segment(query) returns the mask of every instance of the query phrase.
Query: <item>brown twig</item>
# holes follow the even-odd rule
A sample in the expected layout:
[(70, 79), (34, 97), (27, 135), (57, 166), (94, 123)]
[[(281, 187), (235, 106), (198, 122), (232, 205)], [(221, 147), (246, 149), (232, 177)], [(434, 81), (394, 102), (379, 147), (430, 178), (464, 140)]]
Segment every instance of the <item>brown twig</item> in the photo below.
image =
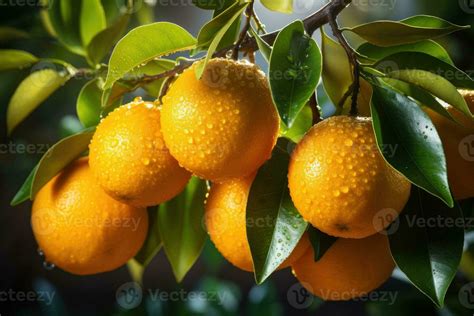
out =
[(317, 102), (316, 91), (311, 97), (309, 101), (309, 105), (312, 111), (312, 125), (313, 125), (320, 122), (321, 120), (321, 115), (319, 107)]
[[(352, 100), (351, 104), (350, 115), (355, 116), (358, 114), (357, 103), (358, 96), (360, 88), (360, 65), (357, 59), (357, 55), (347, 41), (339, 28), (336, 16), (332, 15), (332, 12), (328, 12), (329, 18), (329, 23), (331, 27), (332, 31), (334, 35), (338, 40), (341, 45), (344, 49), (348, 57), (353, 69), (353, 83), (348, 91), (352, 90)], [(347, 97), (343, 98), (344, 101), (340, 100), (344, 104)]]
[(252, 1), (251, 1), (245, 11), (246, 21), (237, 41), (234, 45), (233, 49), (232, 50), (232, 58), (235, 60), (239, 59), (238, 58), (239, 51), (241, 48), (241, 46), (244, 41), (247, 37), (248, 36), (248, 32), (251, 26), (251, 21), (254, 10), (253, 11), (253, 6), (254, 2)]
[[(353, 1), (351, 0), (332, 0), (316, 12), (304, 19), (303, 21), (306, 31), (311, 34), (320, 27), (327, 23), (331, 20), (330, 17), (335, 17)], [(243, 32), (243, 39), (235, 44), (217, 51), (213, 55), (213, 57), (225, 57), (230, 50), (234, 51), (234, 48), (238, 46), (238, 50), (255, 51), (259, 50), (255, 37), (247, 36), (247, 32)], [(176, 75), (180, 73), (200, 59), (195, 59), (188, 62), (182, 62), (174, 68), (160, 74), (150, 76), (144, 74), (141, 78), (141, 82), (149, 82)], [(262, 39), (272, 46), (280, 30), (262, 35)], [(250, 23), (251, 19), (247, 19), (247, 23)], [(253, 12), (253, 8), (251, 8), (249, 12)]]

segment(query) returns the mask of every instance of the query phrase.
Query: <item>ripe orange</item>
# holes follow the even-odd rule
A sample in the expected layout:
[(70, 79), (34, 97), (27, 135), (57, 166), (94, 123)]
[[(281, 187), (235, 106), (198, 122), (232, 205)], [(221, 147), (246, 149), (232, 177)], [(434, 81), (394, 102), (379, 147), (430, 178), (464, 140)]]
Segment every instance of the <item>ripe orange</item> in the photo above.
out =
[[(253, 271), (253, 263), (250, 249), (247, 238), (246, 229), (247, 224), (246, 215), (246, 208), (249, 191), (255, 175), (252, 175), (246, 178), (230, 180), (220, 184), (213, 184), (210, 191), (206, 204), (205, 219), (206, 227), (212, 241), (221, 254), (230, 262), (235, 266), (246, 271)], [(281, 264), (280, 268), (288, 267), (293, 262), (302, 255), (309, 245), (309, 241), (306, 235), (304, 235), (290, 256)]]
[(172, 198), (182, 191), (190, 178), (190, 173), (180, 167), (178, 163), (170, 154), (164, 143), (160, 127), (160, 109), (155, 104), (137, 99), (133, 102), (116, 109), (100, 122), (95, 133), (90, 145), (90, 167), (95, 177), (104, 190), (115, 199), (134, 206), (147, 206), (156, 205)]
[[(467, 117), (453, 107), (446, 104), (447, 109), (450, 113), (459, 123), (453, 122), (430, 109), (426, 109), (436, 128), (442, 141), (447, 161), (448, 175), (450, 185), (454, 198), (458, 200), (474, 197), (474, 120)], [(464, 97), (469, 106), (471, 112), (474, 112), (474, 91), (460, 90), (460, 92)]]
[(279, 118), (272, 100), (266, 78), (256, 65), (240, 61), (218, 58), (209, 62), (201, 79), (196, 79), (195, 70), (197, 63), (182, 73), (172, 85), (163, 100), (161, 123), (165, 142), (173, 156), (188, 170), (200, 177), (219, 182), (228, 179), (247, 176), (258, 169), (270, 156), (278, 135), (279, 125)]
[(333, 236), (348, 238), (363, 238), (373, 234), (389, 225), (389, 220), (381, 225), (374, 225), (376, 214), (391, 208), (396, 215), (401, 211), (408, 200), (411, 185), (404, 177), (388, 165), (380, 153), (375, 142), (370, 118), (335, 116), (327, 119), (312, 127), (295, 149), (291, 158), (288, 177), (290, 193), (293, 201), (303, 218), (322, 231)]
[(32, 226), (35, 237), (47, 260), (64, 270), (74, 274), (83, 275), (94, 274), (113, 270), (123, 265), (139, 251), (147, 235), (148, 225), (148, 215), (145, 208), (135, 208), (112, 199), (102, 190), (93, 177), (89, 168), (87, 158), (82, 158), (72, 163), (43, 187), (37, 195), (34, 201), (32, 211)]
[(380, 234), (375, 235), (361, 239), (338, 239), (327, 251), (319, 261), (315, 262), (313, 248), (309, 247), (303, 256), (292, 265), (293, 273), (307, 290), (319, 297), (325, 300), (347, 300), (363, 296), (380, 286), (390, 277), (395, 265), (391, 255), (387, 236)]

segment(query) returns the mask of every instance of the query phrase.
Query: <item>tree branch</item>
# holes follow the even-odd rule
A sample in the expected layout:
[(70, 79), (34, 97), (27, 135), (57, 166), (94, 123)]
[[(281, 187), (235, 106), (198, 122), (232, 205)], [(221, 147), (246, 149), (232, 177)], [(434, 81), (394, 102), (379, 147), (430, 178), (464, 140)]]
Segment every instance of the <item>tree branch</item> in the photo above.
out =
[[(310, 34), (314, 33), (315, 30), (328, 23), (330, 19), (330, 15), (335, 17), (345, 8), (353, 1), (351, 0), (332, 0), (320, 9), (314, 13), (303, 20), (306, 31)], [(242, 43), (241, 47), (248, 49), (258, 50), (258, 46), (256, 42), (255, 38), (251, 37)], [(262, 39), (266, 42), (271, 45), (273, 44), (280, 30), (262, 35)], [(227, 48), (228, 50), (232, 48)]]
[[(351, 0), (332, 0), (314, 13), (303, 20), (304, 26), (307, 32), (311, 34), (320, 27), (330, 22), (332, 17), (335, 17), (353, 1)], [(258, 46), (254, 37), (246, 36), (247, 31), (240, 34), (244, 37), (238, 40), (234, 45), (224, 48), (214, 53), (212, 57), (221, 57), (226, 56), (227, 52), (236, 48), (248, 51), (258, 51)], [(186, 62), (182, 62), (174, 68), (161, 74), (149, 76), (147, 75), (142, 76), (140, 82), (149, 82), (176, 75), (180, 73), (200, 59), (197, 59)], [(262, 39), (272, 46), (280, 30), (278, 30), (273, 32), (262, 35)], [(247, 22), (250, 23), (251, 15)], [(253, 12), (253, 8), (251, 8), (249, 12)]]
[[(328, 12), (329, 18), (329, 23), (331, 27), (332, 31), (334, 35), (338, 40), (341, 45), (344, 49), (348, 57), (353, 69), (353, 83), (349, 89), (352, 93), (352, 100), (350, 112), (350, 115), (355, 116), (358, 114), (357, 103), (358, 96), (360, 88), (360, 65), (357, 59), (357, 55), (347, 41), (339, 28), (336, 17), (330, 12)], [(341, 101), (344, 103), (348, 96), (347, 92)]]
[(235, 60), (239, 59), (238, 58), (239, 50), (240, 50), (242, 44), (248, 36), (248, 32), (251, 26), (251, 21), (253, 14), (254, 9), (253, 8), (254, 3), (253, 1), (249, 3), (249, 4), (245, 11), (246, 21), (244, 26), (240, 34), (238, 39), (233, 48), (232, 57)]

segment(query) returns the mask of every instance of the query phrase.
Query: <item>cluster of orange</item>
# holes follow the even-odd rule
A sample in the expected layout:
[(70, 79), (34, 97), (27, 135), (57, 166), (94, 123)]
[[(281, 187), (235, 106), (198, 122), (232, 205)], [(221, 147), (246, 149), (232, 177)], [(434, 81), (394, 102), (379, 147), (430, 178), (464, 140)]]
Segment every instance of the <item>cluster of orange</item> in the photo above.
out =
[[(213, 182), (206, 203), (205, 223), (212, 241), (226, 259), (243, 270), (253, 271), (253, 264), (246, 233), (246, 207), (249, 191), (257, 170), (270, 156), (278, 136), (280, 122), (264, 74), (253, 64), (225, 59), (213, 59), (209, 63), (201, 80), (195, 78), (195, 65), (179, 75), (163, 99), (163, 104), (145, 102), (139, 99), (118, 108), (101, 121), (90, 144), (89, 158), (80, 158), (61, 172), (38, 193), (33, 206), (32, 223), (36, 238), (48, 261), (67, 271), (77, 274), (90, 274), (113, 270), (124, 264), (139, 251), (147, 235), (148, 223), (146, 207), (162, 203), (182, 192), (192, 174)], [(411, 185), (405, 178), (386, 163), (376, 146), (370, 118), (338, 116), (319, 122), (305, 135), (292, 154), (288, 175), (291, 198), (304, 219), (323, 232), (339, 238), (316, 263), (308, 238), (305, 234), (293, 252), (279, 268), (291, 266), (296, 277), (314, 294), (327, 299), (347, 299), (367, 293), (380, 285), (390, 276), (394, 267), (386, 236), (380, 233), (390, 222), (374, 226), (374, 216), (383, 209), (392, 209), (399, 214), (408, 199)], [(456, 166), (461, 159), (451, 147), (463, 137), (474, 132), (474, 124), (462, 127), (431, 114), (439, 128), (446, 145), (452, 185), (457, 197), (472, 196), (472, 180), (465, 177), (473, 172), (474, 165), (463, 163), (464, 172), (458, 175)]]

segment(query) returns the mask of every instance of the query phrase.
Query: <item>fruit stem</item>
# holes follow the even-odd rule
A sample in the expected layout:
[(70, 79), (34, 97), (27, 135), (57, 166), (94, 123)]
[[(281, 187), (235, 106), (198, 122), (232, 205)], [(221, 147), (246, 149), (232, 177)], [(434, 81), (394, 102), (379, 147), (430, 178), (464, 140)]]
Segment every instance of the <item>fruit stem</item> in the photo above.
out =
[[(331, 27), (332, 31), (334, 35), (337, 39), (344, 49), (352, 66), (353, 74), (353, 82), (352, 86), (347, 90), (352, 92), (352, 99), (350, 113), (351, 116), (358, 116), (357, 101), (360, 88), (360, 65), (357, 59), (357, 55), (353, 49), (347, 41), (339, 27), (336, 16), (332, 15), (332, 12), (328, 11), (329, 19), (329, 23)], [(344, 99), (343, 103), (347, 97)]]
[(321, 120), (321, 115), (317, 100), (316, 93), (315, 91), (311, 97), (309, 101), (309, 105), (312, 111), (312, 125), (319, 123)]
[(239, 51), (241, 48), (242, 44), (248, 36), (248, 32), (251, 26), (251, 21), (254, 14), (254, 1), (251, 1), (245, 11), (246, 22), (239, 36), (239, 37), (232, 50), (232, 57), (235, 61), (236, 60), (238, 59)]

